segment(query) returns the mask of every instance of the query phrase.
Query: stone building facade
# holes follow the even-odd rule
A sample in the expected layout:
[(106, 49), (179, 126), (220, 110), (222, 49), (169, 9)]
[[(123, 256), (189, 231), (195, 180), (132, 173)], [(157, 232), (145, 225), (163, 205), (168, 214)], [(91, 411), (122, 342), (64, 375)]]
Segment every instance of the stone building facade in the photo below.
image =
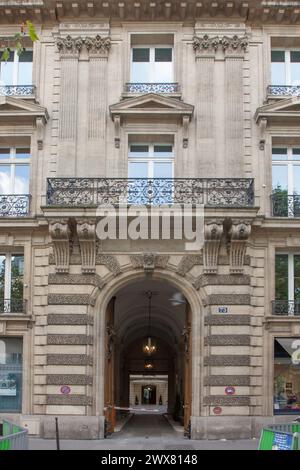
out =
[[(54, 416), (59, 416), (62, 437), (103, 438), (105, 418), (113, 431), (118, 407), (129, 406), (130, 374), (143, 375), (144, 359), (130, 356), (131, 341), (139, 342), (146, 335), (148, 300), (140, 295), (152, 292), (152, 332), (164, 352), (154, 368), (161, 375), (168, 375), (170, 413), (179, 395), (185, 429), (194, 438), (249, 437), (259, 435), (262, 424), (292, 420), (300, 407), (300, 258), (300, 166), (300, 8), (253, 0), (208, 2), (168, 0), (140, 1), (42, 1), (2, 3), (0, 20), (1, 42), (8, 45), (20, 22), (29, 17), (35, 24), (40, 39), (19, 58), (12, 51), (8, 63), (1, 63), (0, 110), (0, 203), (1, 291), (0, 336), (0, 413), (27, 425), (31, 434), (49, 437), (54, 434)], [(158, 219), (164, 218), (160, 203), (191, 206), (194, 219), (200, 205), (204, 219), (204, 240), (201, 249), (187, 250), (184, 239), (99, 240), (96, 231), (101, 207), (114, 206), (120, 196), (128, 203), (158, 207)], [(168, 302), (180, 292), (181, 302)]]

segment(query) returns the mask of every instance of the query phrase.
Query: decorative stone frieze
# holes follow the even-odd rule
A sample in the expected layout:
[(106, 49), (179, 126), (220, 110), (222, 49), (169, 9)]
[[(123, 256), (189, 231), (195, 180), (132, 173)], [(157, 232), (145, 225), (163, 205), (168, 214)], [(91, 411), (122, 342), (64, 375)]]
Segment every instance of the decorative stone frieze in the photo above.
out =
[(246, 396), (216, 396), (210, 395), (212, 396), (208, 396), (204, 397), (204, 405), (231, 406), (249, 406), (250, 404), (250, 397)]
[(92, 357), (85, 354), (48, 354), (47, 357), (47, 365), (92, 365), (93, 361)]
[(70, 249), (70, 229), (67, 220), (62, 219), (60, 220), (56, 220), (50, 221), (49, 226), (49, 232), (51, 237), (56, 268), (56, 273), (66, 273), (69, 271)]
[(91, 57), (100, 57), (107, 58), (111, 47), (111, 37), (101, 37), (99, 34), (94, 37), (75, 37), (75, 38), (70, 35), (65, 37), (59, 37), (56, 41), (56, 45), (61, 57), (70, 57), (75, 58), (79, 56), (84, 46)]
[(47, 319), (48, 326), (49, 325), (92, 325), (93, 323), (93, 317), (83, 314), (48, 314)]
[(219, 285), (217, 286), (226, 285), (250, 285), (250, 275), (220, 275), (212, 276), (200, 275), (193, 283), (194, 287), (198, 290), (202, 287), (213, 285)]
[(208, 296), (207, 296), (205, 300), (203, 302), (204, 305), (250, 305), (250, 295), (248, 294), (212, 294)]
[(215, 219), (206, 222), (204, 230), (204, 236), (203, 259), (204, 273), (214, 274), (217, 273), (219, 251), (221, 239), (223, 232), (223, 220), (219, 219), (220, 220)]
[(226, 54), (233, 55), (240, 55), (245, 53), (247, 49), (249, 44), (249, 38), (245, 35), (241, 37), (236, 35), (230, 37), (226, 36), (218, 37), (219, 36), (210, 37), (207, 33), (202, 37), (194, 36), (193, 41), (193, 48), (197, 55), (198, 56), (214, 56), (219, 50)]
[(229, 230), (230, 244), (230, 273), (242, 273), (244, 268), (244, 261), (247, 245), (247, 241), (250, 235), (251, 231), (251, 222), (248, 220), (236, 220), (232, 221), (232, 225)]
[(211, 315), (205, 316), (204, 320), (204, 324), (207, 325), (213, 326), (224, 325), (249, 325), (251, 324), (251, 320), (250, 315), (240, 315), (236, 314), (232, 315), (225, 314), (223, 315), (217, 314), (215, 315)]
[(99, 35), (94, 36), (96, 37), (86, 37), (84, 41), (87, 50), (90, 56), (107, 58), (111, 47), (111, 38), (109, 37), (104, 37), (104, 38)]
[(209, 386), (249, 386), (250, 384), (250, 376), (248, 375), (210, 375), (212, 376), (205, 377), (204, 380), (204, 385)]
[(244, 355), (212, 355), (204, 358), (204, 365), (207, 366), (250, 366), (250, 356)]
[(152, 253), (144, 253), (142, 254), (134, 255), (130, 256), (130, 258), (133, 268), (137, 269), (140, 268), (144, 269), (146, 273), (150, 273), (154, 271), (155, 268), (166, 268), (169, 259), (169, 255), (159, 255)]
[(250, 335), (212, 335), (210, 336), (209, 336), (204, 339), (204, 343), (205, 345), (216, 346), (246, 346), (250, 345)]
[(50, 285), (91, 285), (100, 289), (104, 287), (106, 283), (98, 274), (91, 275), (79, 274), (67, 274), (65, 275), (49, 274), (48, 281)]
[(101, 254), (98, 254), (96, 262), (104, 265), (114, 274), (112, 275), (116, 276), (122, 273), (121, 267), (118, 261), (115, 256), (111, 255)]
[(93, 400), (92, 397), (90, 397), (83, 395), (47, 395), (46, 398), (46, 404), (51, 405), (79, 405), (88, 406), (92, 405)]
[(50, 345), (92, 345), (93, 343), (93, 337), (91, 336), (79, 334), (52, 334), (47, 336), (47, 344)]
[(82, 266), (81, 267), (83, 273), (86, 274), (91, 273), (92, 275), (95, 271), (96, 257), (96, 225), (94, 220), (77, 220), (77, 233), (79, 242), (81, 257)]
[(177, 272), (179, 275), (184, 277), (195, 265), (198, 265), (203, 264), (203, 257), (200, 255), (184, 255), (181, 260), (177, 268)]
[(91, 296), (88, 294), (49, 294), (48, 297), (48, 304), (51, 305), (91, 305)]
[(78, 374), (50, 374), (46, 376), (46, 384), (49, 385), (92, 385), (93, 383), (93, 377), (88, 375)]
[(78, 57), (82, 49), (84, 44), (84, 40), (82, 37), (78, 37), (74, 38), (69, 35), (65, 37), (59, 37), (56, 41), (56, 45), (61, 57), (70, 57), (74, 58)]

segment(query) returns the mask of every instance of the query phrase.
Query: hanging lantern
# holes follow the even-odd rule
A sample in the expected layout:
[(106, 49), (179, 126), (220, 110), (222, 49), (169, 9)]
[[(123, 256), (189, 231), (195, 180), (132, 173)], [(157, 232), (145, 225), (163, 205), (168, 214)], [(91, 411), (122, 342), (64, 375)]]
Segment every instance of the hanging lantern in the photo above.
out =
[(147, 370), (152, 370), (154, 367), (154, 365), (152, 361), (147, 361), (149, 360), (145, 361), (144, 368)]
[(149, 303), (148, 306), (148, 335), (144, 344), (143, 345), (143, 351), (146, 355), (150, 356), (155, 353), (156, 353), (157, 349), (157, 348), (150, 333), (151, 331), (151, 305), (152, 293), (150, 290), (147, 294)]

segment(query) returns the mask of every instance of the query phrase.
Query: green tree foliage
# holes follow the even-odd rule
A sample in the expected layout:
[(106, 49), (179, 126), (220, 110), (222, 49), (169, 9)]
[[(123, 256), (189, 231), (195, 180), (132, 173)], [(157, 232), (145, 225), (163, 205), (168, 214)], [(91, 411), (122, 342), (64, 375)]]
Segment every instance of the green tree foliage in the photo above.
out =
[(14, 34), (13, 39), (9, 38), (10, 39), (2, 39), (2, 42), (5, 48), (1, 47), (2, 53), (0, 60), (6, 62), (10, 57), (11, 47), (16, 51), (19, 57), (25, 50), (24, 43), (25, 38), (29, 36), (33, 44), (35, 42), (40, 39), (39, 38), (36, 32), (35, 27), (31, 21), (28, 20), (20, 26), (20, 31)]

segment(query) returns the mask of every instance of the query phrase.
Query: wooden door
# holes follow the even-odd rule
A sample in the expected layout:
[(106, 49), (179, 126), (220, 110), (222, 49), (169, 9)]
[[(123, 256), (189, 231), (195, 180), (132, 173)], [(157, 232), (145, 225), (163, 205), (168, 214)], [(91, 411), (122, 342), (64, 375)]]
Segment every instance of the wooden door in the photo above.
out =
[(114, 393), (114, 354), (115, 356), (114, 338), (115, 334), (114, 329), (114, 313), (115, 297), (113, 297), (109, 303), (107, 309), (105, 326), (106, 330), (105, 337), (105, 367), (104, 388), (105, 386), (104, 394), (105, 416), (107, 424), (106, 431), (108, 434), (113, 433), (115, 428), (116, 420)]

